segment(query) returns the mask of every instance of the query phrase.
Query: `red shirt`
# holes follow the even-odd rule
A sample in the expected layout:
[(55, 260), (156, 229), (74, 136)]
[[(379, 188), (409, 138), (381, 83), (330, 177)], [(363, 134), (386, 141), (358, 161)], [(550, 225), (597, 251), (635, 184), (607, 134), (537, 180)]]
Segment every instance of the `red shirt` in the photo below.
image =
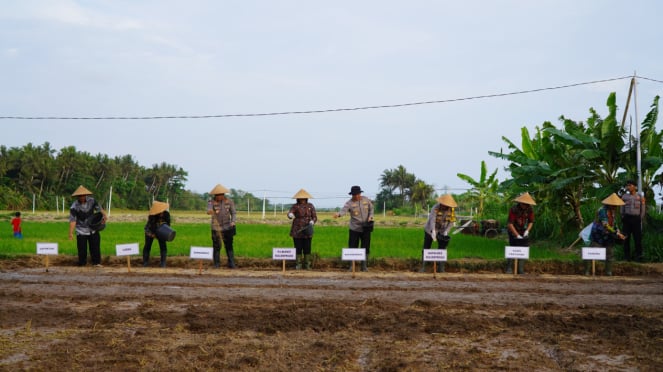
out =
[(21, 232), (21, 226), (20, 228), (21, 223), (21, 219), (18, 217), (16, 217), (12, 219), (11, 223), (13, 226), (13, 231), (14, 233), (19, 232)]

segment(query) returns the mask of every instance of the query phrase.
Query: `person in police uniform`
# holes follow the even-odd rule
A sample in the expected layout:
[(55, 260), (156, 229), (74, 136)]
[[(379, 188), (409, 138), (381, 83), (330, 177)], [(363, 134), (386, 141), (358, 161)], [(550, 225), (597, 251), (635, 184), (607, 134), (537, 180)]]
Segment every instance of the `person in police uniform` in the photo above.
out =
[[(454, 208), (458, 205), (450, 194), (440, 196), (436, 200), (437, 202), (430, 211), (427, 222), (424, 227), (424, 238), (423, 249), (431, 249), (433, 241), (437, 241), (438, 249), (446, 249), (451, 239), (449, 235), (450, 230), (456, 221)], [(445, 262), (437, 262), (437, 272), (444, 272), (445, 268)], [(425, 262), (422, 255), (422, 265), (421, 272), (425, 272)]]
[(368, 226), (370, 222), (374, 221), (373, 217), (374, 210), (372, 201), (367, 197), (361, 195), (363, 192), (359, 186), (352, 186), (350, 191), (351, 199), (346, 202), (341, 210), (333, 215), (335, 219), (350, 213), (348, 248), (364, 248), (366, 252), (366, 260), (362, 261), (361, 268), (362, 271), (367, 271), (367, 263), (370, 252), (370, 241), (372, 228)]
[(236, 230), (236, 209), (233, 201), (225, 196), (231, 191), (219, 183), (210, 192), (212, 198), (208, 203), (207, 210), (207, 214), (211, 216), (211, 232), (213, 247), (213, 259), (215, 268), (220, 268), (220, 256), (221, 244), (225, 245), (227, 258), (227, 267), (232, 269), (236, 268), (233, 243), (234, 237)]
[(90, 196), (93, 193), (81, 185), (72, 193), (72, 197), (77, 197), (70, 207), (69, 226), (69, 240), (73, 240), (74, 230), (76, 237), (78, 256), (78, 266), (85, 266), (87, 263), (87, 252), (89, 247), (92, 265), (96, 267), (101, 267), (101, 259), (100, 244), (101, 240), (99, 232), (104, 228), (107, 221), (107, 217), (106, 213), (96, 200)]
[(171, 222), (170, 214), (168, 210), (169, 204), (164, 202), (154, 201), (148, 213), (148, 219), (144, 228), (145, 236), (145, 243), (143, 251), (143, 266), (148, 267), (152, 244), (155, 238), (157, 238), (160, 250), (160, 267), (166, 267), (167, 245), (166, 240), (156, 235), (160, 226), (164, 224), (170, 226)]
[[(529, 246), (529, 235), (534, 223), (534, 215), (533, 206), (537, 204), (527, 191), (526, 192), (514, 199), (515, 205), (510, 208), (507, 223), (507, 230), (509, 238), (509, 246)], [(506, 274), (513, 274), (514, 259), (507, 259), (507, 265)], [(519, 260), (518, 265), (518, 274), (524, 274), (524, 260)]]
[[(642, 262), (643, 258), (642, 241), (642, 222), (645, 216), (646, 208), (645, 198), (637, 192), (637, 186), (636, 182), (632, 180), (627, 180), (626, 185), (627, 192), (621, 197), (625, 204), (620, 209), (622, 220), (623, 233), (625, 237), (623, 246), (624, 254), (624, 260), (629, 261), (633, 259), (637, 262)], [(634, 256), (631, 256), (630, 245), (631, 236), (633, 238), (635, 249)]]
[(288, 218), (293, 220), (290, 231), (290, 235), (293, 239), (297, 257), (296, 266), (298, 270), (302, 268), (310, 270), (312, 265), (311, 258), (311, 248), (313, 233), (313, 227), (317, 220), (317, 214), (314, 205), (307, 200), (314, 198), (306, 190), (301, 189), (292, 197), (297, 201), (292, 206), (287, 214)]

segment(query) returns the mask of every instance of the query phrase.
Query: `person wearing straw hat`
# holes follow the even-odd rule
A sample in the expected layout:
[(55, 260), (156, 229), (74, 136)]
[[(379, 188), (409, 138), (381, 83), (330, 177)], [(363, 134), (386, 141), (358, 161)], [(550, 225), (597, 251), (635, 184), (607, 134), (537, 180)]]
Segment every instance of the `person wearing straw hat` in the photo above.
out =
[(361, 195), (363, 192), (359, 186), (352, 186), (350, 191), (351, 199), (346, 202), (341, 210), (333, 215), (334, 218), (338, 218), (346, 214), (350, 214), (348, 248), (359, 248), (361, 243), (361, 248), (364, 248), (366, 253), (366, 260), (362, 261), (361, 268), (362, 271), (367, 271), (367, 263), (370, 252), (370, 239), (372, 230), (373, 218), (373, 214), (374, 210), (372, 201), (368, 198)]
[(288, 218), (293, 220), (290, 231), (290, 235), (293, 239), (297, 257), (296, 266), (297, 270), (301, 269), (303, 264), (304, 269), (311, 270), (311, 246), (313, 234), (313, 227), (317, 220), (317, 214), (314, 205), (307, 200), (313, 198), (306, 190), (301, 189), (292, 197), (297, 201), (292, 206), (287, 214)]
[(170, 226), (171, 222), (171, 217), (168, 210), (169, 204), (164, 202), (154, 201), (148, 213), (148, 217), (147, 222), (144, 228), (145, 236), (145, 242), (143, 252), (143, 266), (148, 268), (151, 249), (154, 239), (157, 238), (160, 250), (160, 267), (166, 267), (167, 248), (167, 244), (166, 240), (158, 236), (157, 232), (160, 226), (164, 224)]
[[(453, 226), (456, 220), (454, 208), (458, 206), (451, 194), (445, 194), (436, 199), (437, 203), (434, 205), (429, 214), (428, 219), (424, 227), (424, 238), (423, 249), (431, 249), (433, 241), (437, 241), (438, 249), (446, 249), (451, 239), (449, 235), (450, 230)], [(437, 272), (445, 272), (445, 263), (440, 261), (437, 265)], [(422, 266), (420, 271), (425, 273), (425, 262), (422, 258)]]
[(211, 216), (211, 232), (213, 247), (213, 252), (214, 268), (220, 268), (220, 252), (222, 244), (225, 245), (227, 258), (227, 268), (236, 268), (234, 254), (233, 241), (236, 230), (236, 209), (233, 201), (225, 196), (231, 191), (219, 183), (210, 192), (212, 198), (208, 203), (207, 210), (207, 214)]
[(87, 263), (87, 252), (89, 247), (92, 265), (97, 267), (101, 267), (100, 236), (99, 232), (103, 229), (107, 221), (107, 217), (106, 213), (96, 200), (90, 196), (93, 194), (88, 189), (81, 185), (71, 195), (77, 199), (72, 204), (70, 208), (69, 225), (69, 239), (73, 240), (74, 230), (76, 235), (78, 258), (78, 266), (85, 266)]
[[(621, 240), (625, 237), (616, 226), (616, 211), (617, 207), (621, 207), (626, 203), (614, 193), (602, 201), (602, 207), (597, 211), (595, 220), (593, 221), (590, 237), (591, 242), (590, 247), (603, 247), (606, 249), (605, 276), (612, 276), (612, 266), (614, 259), (614, 248), (616, 241)], [(589, 275), (589, 261), (585, 261), (585, 275)]]
[[(507, 223), (507, 230), (509, 237), (509, 246), (529, 246), (529, 235), (534, 223), (534, 212), (532, 206), (537, 204), (527, 191), (514, 199), (515, 205), (510, 208)], [(507, 259), (507, 263), (506, 274), (513, 274), (514, 259)], [(524, 262), (520, 260), (518, 267), (518, 274), (524, 274)]]

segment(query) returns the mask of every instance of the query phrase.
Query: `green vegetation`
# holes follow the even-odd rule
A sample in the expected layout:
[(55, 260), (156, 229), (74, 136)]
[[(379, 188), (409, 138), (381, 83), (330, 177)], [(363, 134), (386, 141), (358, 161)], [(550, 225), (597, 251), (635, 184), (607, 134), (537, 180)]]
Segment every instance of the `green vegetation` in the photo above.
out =
[[(6, 256), (35, 254), (37, 242), (58, 243), (60, 255), (76, 255), (75, 242), (67, 239), (68, 226), (66, 221), (52, 222), (39, 222), (27, 221), (23, 223), (24, 239), (15, 239), (8, 233), (0, 239), (0, 252)], [(273, 247), (292, 247), (292, 241), (288, 234), (290, 226), (286, 224), (239, 224), (235, 241), (235, 250), (238, 257), (271, 258)], [(423, 230), (421, 226), (413, 226), (403, 227), (397, 224), (392, 227), (378, 226), (372, 236), (371, 258), (388, 258), (419, 259), (421, 255), (421, 247), (423, 239)], [(505, 242), (504, 237), (492, 239), (460, 234), (455, 234), (448, 251), (449, 259), (471, 258), (494, 259), (503, 258)], [(176, 239), (168, 245), (170, 256), (188, 256), (191, 246), (211, 247), (209, 223), (185, 223), (172, 226), (177, 232)], [(142, 253), (144, 222), (112, 222), (102, 233), (102, 254), (114, 256), (116, 244), (139, 243)], [(316, 226), (313, 244), (313, 252), (324, 258), (340, 257), (341, 249), (347, 246), (347, 226), (334, 224), (326, 226)], [(566, 253), (562, 254), (553, 248), (537, 248), (535, 244), (531, 250), (531, 259), (577, 259), (576, 255)]]
[[(553, 249), (570, 245), (585, 226), (593, 220), (602, 200), (612, 193), (623, 194), (625, 180), (637, 178), (636, 160), (638, 151), (635, 129), (619, 121), (615, 92), (606, 100), (607, 114), (604, 118), (592, 107), (585, 123), (560, 116), (558, 127), (547, 121), (532, 129), (522, 127), (519, 142), (502, 137), (508, 148), (498, 151), (488, 151), (490, 155), (508, 162), (509, 178), (499, 183), (496, 169), (490, 174), (483, 160), (478, 178), (460, 172), (456, 175), (469, 186), (466, 192), (455, 194), (457, 216), (479, 222), (484, 219), (496, 220), (504, 228), (512, 198), (527, 190), (537, 202), (535, 209), (536, 221), (532, 234), (534, 240)], [(113, 207), (146, 210), (153, 199), (168, 200), (173, 211), (204, 210), (208, 196), (184, 191), (187, 173), (183, 169), (164, 163), (147, 168), (138, 165), (130, 155), (112, 158), (102, 154), (92, 155), (70, 146), (56, 152), (47, 142), (40, 146), (0, 147), (0, 209), (26, 210), (34, 198), (37, 211), (54, 211), (69, 207), (72, 199), (68, 196), (80, 183), (90, 188), (101, 205), (107, 205), (112, 187)], [(393, 169), (385, 169), (379, 179), (381, 189), (374, 199), (376, 214), (402, 218), (383, 225), (391, 228), (374, 237), (375, 254), (387, 257), (415, 257), (423, 235), (415, 227), (435, 202), (435, 187), (418, 178), (401, 165)], [(640, 126), (640, 144), (642, 189), (647, 201), (647, 219), (644, 224), (643, 244), (646, 261), (663, 261), (663, 218), (655, 211), (656, 195), (653, 188), (663, 186), (663, 131), (656, 131), (659, 101), (657, 96)], [(259, 229), (241, 226), (238, 238), (238, 253), (245, 249), (248, 256), (267, 256), (273, 246), (290, 246), (287, 229), (276, 225)], [(345, 243), (346, 233), (344, 225), (323, 216), (314, 244), (322, 257), (334, 257)], [(467, 241), (459, 236), (450, 249), (450, 257), (495, 257), (490, 248), (494, 242)], [(189, 245), (209, 245), (206, 227), (182, 227), (178, 239), (173, 246), (173, 252), (185, 252)], [(142, 241), (141, 228), (127, 227), (125, 235), (121, 235), (122, 225), (118, 224), (104, 233), (104, 251), (111, 252), (114, 245), (125, 240)], [(247, 192), (231, 189), (230, 197), (240, 211), (262, 211), (263, 200)], [(10, 252), (15, 248), (2, 246), (9, 244), (0, 239), (0, 248)], [(276, 210), (275, 206), (265, 199), (266, 210)], [(471, 250), (485, 246), (476, 254)], [(34, 251), (31, 246), (20, 251)]]

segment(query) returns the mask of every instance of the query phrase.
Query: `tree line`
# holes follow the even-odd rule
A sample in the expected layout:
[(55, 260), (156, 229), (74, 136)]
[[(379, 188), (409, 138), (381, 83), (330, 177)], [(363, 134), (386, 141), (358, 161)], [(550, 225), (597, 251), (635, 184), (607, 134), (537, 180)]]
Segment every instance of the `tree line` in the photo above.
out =
[[(526, 127), (522, 127), (520, 142), (503, 137), (508, 151), (488, 151), (489, 155), (506, 160), (509, 164), (506, 169), (510, 176), (500, 183), (496, 177), (497, 169), (489, 174), (482, 160), (478, 179), (459, 172), (458, 177), (469, 184), (468, 191), (455, 195), (462, 207), (472, 207), (480, 218), (495, 218), (494, 214), (504, 212), (504, 205), (521, 192), (528, 191), (536, 197), (539, 213), (550, 217), (559, 229), (582, 227), (585, 223), (582, 206), (591, 206), (613, 192), (619, 192), (627, 179), (637, 179), (636, 158), (636, 137), (632, 125), (622, 125), (617, 119), (616, 93), (611, 93), (607, 100), (608, 115), (604, 118), (592, 107), (587, 122), (576, 122), (561, 115), (560, 128), (547, 121), (534, 129), (532, 136)], [(30, 143), (22, 147), (0, 147), (0, 209), (20, 210), (30, 208), (34, 197), (37, 210), (56, 210), (56, 197), (67, 197), (81, 184), (93, 190), (100, 201), (108, 201), (112, 192), (113, 207), (138, 210), (149, 208), (152, 200), (168, 200), (174, 209), (193, 210), (205, 208), (209, 195), (195, 193), (185, 189), (188, 173), (180, 167), (164, 162), (147, 167), (139, 165), (130, 155), (112, 157), (102, 154), (93, 155), (70, 146), (55, 150), (46, 142), (36, 146)], [(436, 192), (434, 186), (408, 172), (402, 164), (395, 168), (384, 170), (379, 179), (381, 189), (375, 199), (376, 209), (417, 211), (424, 210), (435, 203)], [(659, 99), (657, 95), (641, 125), (640, 137), (643, 190), (650, 206), (655, 204), (654, 186), (663, 184), (663, 173), (657, 173), (663, 163), (663, 131), (656, 131)], [(248, 205), (252, 211), (262, 209), (262, 199), (242, 190), (231, 190), (231, 197), (239, 207)], [(272, 204), (266, 200), (267, 209), (272, 209)], [(550, 228), (550, 235), (557, 234)]]
[[(184, 188), (188, 173), (180, 167), (163, 162), (148, 168), (137, 163), (131, 155), (118, 156), (112, 158), (104, 154), (93, 155), (87, 152), (78, 150), (73, 146), (64, 147), (58, 151), (51, 147), (49, 141), (41, 145), (28, 144), (21, 147), (12, 147), (0, 146), (0, 209), (22, 210), (32, 206), (33, 200), (37, 209), (48, 210), (57, 210), (56, 201), (63, 197), (68, 198), (79, 185), (84, 185), (93, 191), (98, 200), (108, 200), (112, 196), (113, 206), (118, 208), (141, 209), (149, 208), (152, 200), (169, 200), (172, 204), (184, 207), (191, 203), (190, 195)], [(64, 207), (69, 208), (70, 199)]]
[[(617, 116), (616, 94), (612, 92), (606, 100), (607, 114), (604, 118), (593, 108), (589, 109), (590, 115), (585, 122), (577, 121), (561, 116), (559, 127), (548, 121), (531, 131), (526, 127), (522, 127), (519, 142), (502, 136), (508, 150), (488, 151), (488, 155), (508, 161), (506, 170), (510, 177), (500, 182), (497, 178), (497, 168), (490, 175), (483, 160), (477, 179), (463, 173), (457, 173), (457, 177), (469, 184), (468, 190), (455, 196), (461, 207), (472, 207), (478, 218), (496, 218), (505, 213), (513, 198), (526, 191), (533, 195), (537, 202), (537, 210), (544, 222), (539, 230), (551, 237), (559, 237), (567, 230), (577, 231), (585, 226), (600, 201), (614, 192), (621, 196), (626, 180), (638, 180), (637, 159), (637, 140), (635, 124), (620, 123)], [(381, 209), (384, 205), (388, 211), (407, 208), (416, 210), (435, 203), (435, 188), (408, 172), (402, 164), (393, 169), (385, 169), (380, 178), (381, 191), (376, 196), (376, 208)], [(660, 97), (656, 96), (640, 126), (641, 171), (642, 187), (648, 206), (653, 207), (656, 203), (655, 186), (663, 186), (663, 130), (656, 131)]]
[[(623, 194), (625, 182), (630, 179), (638, 181), (637, 161), (638, 153), (636, 127), (632, 124), (620, 123), (617, 116), (616, 94), (612, 92), (606, 102), (608, 113), (603, 119), (595, 109), (590, 108), (590, 115), (585, 122), (572, 120), (563, 116), (558, 119), (562, 123), (559, 127), (547, 121), (536, 127), (532, 134), (523, 126), (519, 143), (503, 137), (509, 152), (488, 152), (493, 156), (510, 162), (507, 169), (511, 177), (500, 184), (501, 190), (507, 194), (514, 195), (526, 190), (536, 196), (537, 208), (549, 215), (560, 229), (585, 227), (586, 221), (583, 214), (583, 206), (594, 206), (612, 193)], [(656, 131), (660, 97), (656, 96), (640, 126), (641, 172), (642, 187), (648, 206), (653, 207), (656, 202), (655, 186), (663, 185), (663, 173), (659, 173), (663, 164), (663, 131)], [(550, 229), (550, 236), (558, 236), (560, 232)]]
[[(141, 210), (149, 209), (153, 200), (168, 201), (172, 208), (182, 210), (200, 210), (206, 208), (209, 197), (207, 193), (201, 194), (185, 189), (188, 173), (180, 167), (164, 162), (147, 167), (141, 165), (130, 155), (111, 157), (104, 154), (93, 155), (87, 152), (78, 150), (73, 146), (67, 146), (59, 150), (53, 149), (48, 141), (41, 145), (28, 144), (21, 147), (12, 147), (0, 146), (0, 209), (9, 210), (23, 210), (31, 208), (34, 200), (35, 208), (41, 210), (59, 210), (64, 203), (65, 211), (69, 208), (71, 201), (70, 195), (79, 185), (83, 185), (95, 193), (94, 197), (105, 205), (112, 198), (112, 208)], [(249, 192), (235, 189), (231, 189), (229, 196), (240, 208), (247, 206), (254, 212), (262, 209), (263, 201)], [(265, 200), (266, 208), (273, 208), (270, 202)]]

